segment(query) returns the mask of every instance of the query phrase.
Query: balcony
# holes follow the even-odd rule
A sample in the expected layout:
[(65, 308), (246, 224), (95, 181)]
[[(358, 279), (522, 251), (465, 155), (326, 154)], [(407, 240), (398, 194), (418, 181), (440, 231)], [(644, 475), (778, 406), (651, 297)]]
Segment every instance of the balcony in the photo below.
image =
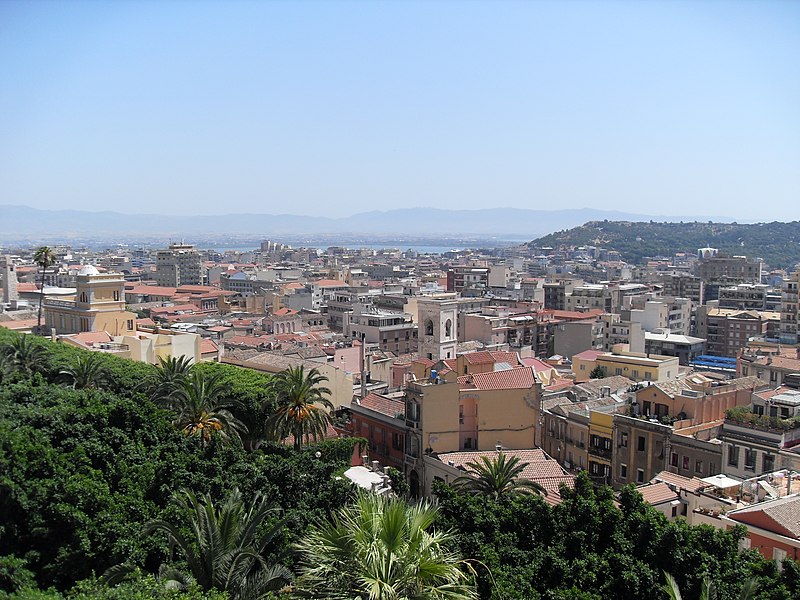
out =
[(612, 455), (612, 450), (600, 447), (591, 447), (587, 450), (590, 455), (595, 456), (604, 460), (611, 461)]

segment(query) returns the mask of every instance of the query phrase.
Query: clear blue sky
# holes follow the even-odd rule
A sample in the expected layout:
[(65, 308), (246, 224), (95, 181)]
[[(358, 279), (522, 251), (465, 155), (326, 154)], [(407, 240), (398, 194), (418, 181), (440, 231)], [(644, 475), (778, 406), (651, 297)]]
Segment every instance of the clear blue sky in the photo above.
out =
[(658, 215), (724, 215), (743, 220), (800, 220), (800, 2), (577, 2), (191, 2), (57, 2), (4, 0), (0, 5), (0, 204), (173, 214), (246, 212), (341, 215), (400, 206), (563, 208), (609, 208)]

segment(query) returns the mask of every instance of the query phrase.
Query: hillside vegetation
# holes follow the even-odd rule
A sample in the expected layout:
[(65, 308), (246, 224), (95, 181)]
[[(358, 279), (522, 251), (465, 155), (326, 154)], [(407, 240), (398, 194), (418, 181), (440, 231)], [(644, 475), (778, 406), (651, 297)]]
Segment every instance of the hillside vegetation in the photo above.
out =
[(696, 252), (698, 248), (709, 246), (728, 254), (745, 255), (751, 258), (761, 257), (769, 266), (790, 269), (800, 261), (800, 221), (749, 224), (700, 222), (664, 222), (590, 221), (581, 226), (547, 235), (530, 242), (528, 246), (536, 248), (549, 247), (595, 245), (619, 251), (626, 262), (641, 263), (648, 257), (661, 256), (670, 256), (678, 252)]

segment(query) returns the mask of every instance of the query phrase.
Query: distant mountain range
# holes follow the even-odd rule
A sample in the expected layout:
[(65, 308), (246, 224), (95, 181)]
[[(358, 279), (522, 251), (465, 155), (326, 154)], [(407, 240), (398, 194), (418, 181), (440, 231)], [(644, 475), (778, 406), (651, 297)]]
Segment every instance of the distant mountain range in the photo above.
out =
[(528, 243), (533, 248), (568, 246), (600, 246), (619, 251), (623, 260), (634, 263), (641, 263), (646, 257), (665, 256), (669, 257), (678, 252), (695, 252), (700, 248), (710, 246), (730, 255), (744, 255), (750, 258), (761, 258), (772, 267), (791, 269), (800, 262), (800, 221), (748, 224), (705, 222), (692, 221), (684, 223), (609, 221), (594, 220), (577, 227), (547, 235)]
[(215, 216), (135, 214), (131, 215), (107, 211), (97, 212), (70, 210), (42, 210), (16, 205), (0, 205), (0, 240), (17, 240), (33, 237), (61, 238), (117, 235), (184, 236), (189, 240), (193, 235), (226, 234), (263, 236), (332, 234), (363, 235), (467, 235), (524, 240), (573, 227), (588, 221), (609, 220), (647, 221), (652, 219), (673, 221), (703, 219), (730, 221), (720, 217), (662, 217), (589, 209), (551, 210), (532, 210), (509, 208), (498, 208), (478, 210), (455, 210), (416, 208), (365, 212), (342, 218), (301, 216), (285, 214), (231, 214)]

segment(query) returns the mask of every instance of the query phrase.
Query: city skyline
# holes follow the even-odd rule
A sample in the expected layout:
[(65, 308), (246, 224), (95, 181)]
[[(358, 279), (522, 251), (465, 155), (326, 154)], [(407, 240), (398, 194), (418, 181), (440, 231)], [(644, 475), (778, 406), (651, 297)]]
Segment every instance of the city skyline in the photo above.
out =
[(591, 208), (660, 215), (720, 214), (733, 219), (759, 221), (800, 219), (800, 113), (800, 78), (792, 60), (800, 52), (800, 6), (788, 3), (444, 3), (10, 3), (0, 5), (0, 75), (6, 83), (0, 94), (0, 203), (40, 208), (207, 215), (251, 212), (341, 217), (366, 211), (422, 206), (452, 209), (511, 207), (545, 210)]

